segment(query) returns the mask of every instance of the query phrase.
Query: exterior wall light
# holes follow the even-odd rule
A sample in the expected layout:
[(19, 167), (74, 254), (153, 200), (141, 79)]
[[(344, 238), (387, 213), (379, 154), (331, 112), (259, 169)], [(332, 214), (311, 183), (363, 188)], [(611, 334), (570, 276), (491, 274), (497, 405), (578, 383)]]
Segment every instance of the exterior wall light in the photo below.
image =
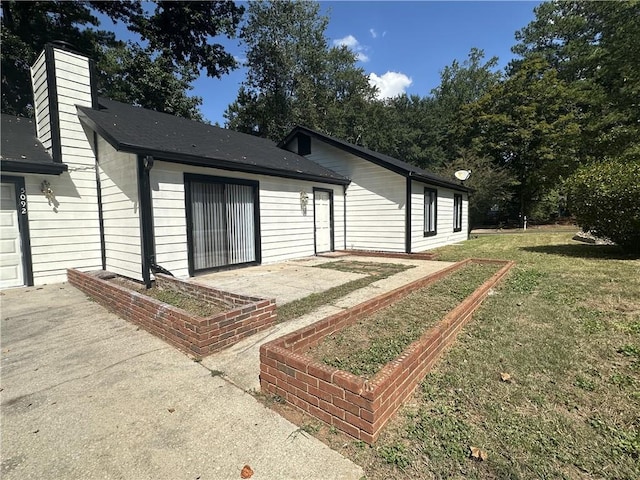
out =
[(42, 180), (40, 187), (41, 187), (41, 191), (47, 199), (49, 203), (50, 206), (55, 199), (55, 194), (51, 187), (50, 183), (46, 180), (44, 180), (43, 182)]
[(301, 209), (304, 215), (306, 215), (309, 198), (307, 193), (305, 191), (301, 191), (300, 194), (300, 201)]

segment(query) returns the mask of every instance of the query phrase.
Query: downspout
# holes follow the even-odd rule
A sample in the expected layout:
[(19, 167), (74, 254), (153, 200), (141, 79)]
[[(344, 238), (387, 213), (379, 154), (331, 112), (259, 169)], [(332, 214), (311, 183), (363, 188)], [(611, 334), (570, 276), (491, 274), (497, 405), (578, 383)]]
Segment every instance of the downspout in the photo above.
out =
[(472, 226), (470, 222), (470, 205), (471, 191), (467, 192), (467, 214), (468, 232), (467, 239), (468, 241), (471, 237)]
[(106, 246), (104, 225), (103, 206), (102, 201), (101, 182), (99, 172), (99, 162), (98, 139), (97, 133), (94, 131), (93, 138), (94, 143), (95, 165), (98, 211), (99, 229), (101, 252), (102, 269), (106, 271)]
[(347, 248), (347, 189), (348, 185), (343, 185), (343, 243), (343, 249), (346, 250)]
[(155, 250), (153, 232), (153, 223), (152, 202), (150, 182), (150, 171), (153, 166), (154, 160), (153, 156), (147, 156), (137, 155), (138, 190), (141, 244), (141, 257), (142, 278), (147, 289), (152, 287), (151, 278), (152, 265), (155, 263)]
[(412, 235), (411, 226), (411, 189), (412, 187), (411, 172), (409, 172), (406, 178), (406, 186), (405, 215), (405, 252), (409, 255), (411, 252), (411, 233)]

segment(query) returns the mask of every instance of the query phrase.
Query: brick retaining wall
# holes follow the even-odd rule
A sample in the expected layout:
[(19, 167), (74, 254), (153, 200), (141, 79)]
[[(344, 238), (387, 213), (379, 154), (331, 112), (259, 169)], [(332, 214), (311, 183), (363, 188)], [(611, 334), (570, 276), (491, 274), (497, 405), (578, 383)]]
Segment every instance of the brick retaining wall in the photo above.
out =
[(436, 260), (436, 254), (427, 252), (408, 253), (396, 252), (372, 251), (362, 250), (339, 250), (337, 252), (355, 256), (380, 257), (389, 258), (393, 258), (413, 260)]
[[(260, 353), (260, 375), (261, 387), (264, 392), (278, 395), (290, 404), (358, 439), (370, 444), (376, 440), (382, 428), (406, 399), (410, 396), (444, 350), (453, 343), (458, 332), (465, 325), (492, 287), (504, 277), (514, 263), (500, 260), (467, 259), (440, 271), (333, 315), (261, 346)], [(396, 359), (388, 363), (369, 381), (352, 374), (310, 359), (302, 353), (326, 337), (368, 315), (397, 301), (412, 292), (432, 283), (471, 262), (501, 264), (502, 268), (449, 313), (437, 324), (429, 329)]]
[(223, 302), (229, 305), (230, 310), (208, 317), (200, 317), (109, 281), (101, 279), (94, 275), (73, 269), (67, 269), (67, 275), (69, 283), (82, 291), (93, 299), (119, 316), (138, 325), (153, 334), (184, 351), (200, 357), (216, 352), (273, 325), (277, 319), (275, 299), (266, 299), (240, 295), (186, 282), (160, 274), (156, 274), (156, 286), (163, 288), (172, 288), (201, 299), (210, 299), (218, 303)]

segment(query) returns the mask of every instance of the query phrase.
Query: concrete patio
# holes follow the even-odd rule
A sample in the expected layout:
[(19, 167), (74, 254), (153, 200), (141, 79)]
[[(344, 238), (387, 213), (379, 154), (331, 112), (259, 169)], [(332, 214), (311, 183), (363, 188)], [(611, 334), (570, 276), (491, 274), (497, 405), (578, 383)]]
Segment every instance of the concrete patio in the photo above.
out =
[(379, 280), (363, 288), (353, 292), (304, 316), (276, 325), (237, 344), (223, 351), (203, 359), (203, 364), (211, 369), (224, 372), (224, 377), (246, 391), (259, 391), (259, 353), (260, 345), (350, 307), (447, 267), (452, 262), (444, 262), (393, 258), (342, 255), (334, 257), (313, 257), (277, 264), (252, 267), (241, 270), (212, 273), (194, 278), (195, 282), (240, 293), (257, 295), (267, 297), (275, 297), (279, 306), (310, 294), (320, 292), (358, 278), (364, 275), (314, 267), (319, 264), (341, 260), (349, 261), (387, 263), (409, 265), (413, 267), (385, 279)]

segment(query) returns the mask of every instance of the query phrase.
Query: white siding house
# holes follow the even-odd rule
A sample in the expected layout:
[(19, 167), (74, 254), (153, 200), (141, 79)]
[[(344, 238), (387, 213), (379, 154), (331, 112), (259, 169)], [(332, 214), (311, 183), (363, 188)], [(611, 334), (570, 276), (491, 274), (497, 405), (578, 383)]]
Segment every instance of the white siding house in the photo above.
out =
[(264, 139), (97, 97), (91, 61), (61, 44), (48, 45), (32, 67), (35, 120), (2, 115), (1, 189), (0, 288), (65, 281), (68, 267), (86, 271), (103, 269), (150, 284), (154, 271), (168, 271), (179, 277), (192, 276), (207, 270), (281, 261), (337, 250), (370, 250), (413, 253), (467, 238), (468, 189), (391, 158), (298, 126), (280, 145)]
[(351, 180), (346, 190), (346, 244), (348, 249), (394, 252), (417, 253), (448, 244), (466, 240), (468, 236), (468, 189), (458, 182), (437, 176), (397, 159), (342, 141), (303, 127), (297, 127), (279, 144), (286, 149), (303, 155), (317, 163), (343, 175)]
[[(334, 199), (334, 209), (342, 212), (342, 186), (240, 172), (232, 172), (204, 167), (186, 166), (168, 162), (160, 161), (155, 163), (150, 173), (151, 178), (156, 262), (177, 276), (189, 276), (189, 250), (185, 210), (186, 201), (185, 190), (185, 173), (206, 177), (253, 181), (257, 183), (259, 202), (259, 244), (261, 256), (260, 263), (272, 263), (316, 254), (314, 239), (314, 213), (313, 190), (319, 188), (332, 190)], [(343, 236), (343, 216), (337, 216), (334, 220), (334, 240), (336, 249), (344, 249)], [(301, 192), (305, 192), (309, 198), (306, 208), (301, 205)]]
[(311, 154), (306, 157), (352, 180), (346, 191), (346, 221), (347, 227), (346, 243), (347, 249), (368, 250), (378, 250), (394, 252), (405, 252), (404, 232), (405, 226), (405, 181), (400, 175), (390, 174), (389, 170), (333, 146), (316, 141), (312, 142)]

